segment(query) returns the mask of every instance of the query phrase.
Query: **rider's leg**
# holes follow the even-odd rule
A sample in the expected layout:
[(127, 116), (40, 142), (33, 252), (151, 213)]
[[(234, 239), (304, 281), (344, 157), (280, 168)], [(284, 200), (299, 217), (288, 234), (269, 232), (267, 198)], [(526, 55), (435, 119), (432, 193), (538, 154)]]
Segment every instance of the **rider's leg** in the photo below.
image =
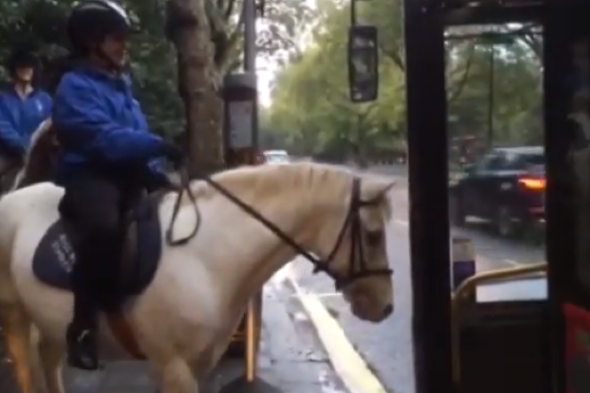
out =
[(62, 207), (74, 221), (78, 238), (74, 243), (77, 259), (73, 272), (74, 308), (74, 316), (67, 333), (68, 349), (68, 361), (71, 366), (89, 370), (98, 369), (98, 360), (96, 336), (98, 306), (103, 306), (101, 294), (109, 290), (108, 286), (116, 273), (117, 255), (119, 237), (120, 217), (119, 209), (120, 193), (117, 186), (107, 179), (89, 174), (74, 180), (67, 186)]

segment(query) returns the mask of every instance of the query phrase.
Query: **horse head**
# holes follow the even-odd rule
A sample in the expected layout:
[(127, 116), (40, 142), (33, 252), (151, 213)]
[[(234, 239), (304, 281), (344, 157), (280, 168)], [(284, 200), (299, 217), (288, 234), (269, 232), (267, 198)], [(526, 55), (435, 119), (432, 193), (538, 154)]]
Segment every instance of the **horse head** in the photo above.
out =
[(33, 184), (51, 180), (55, 167), (57, 155), (59, 147), (55, 135), (55, 131), (51, 119), (48, 119), (39, 125), (39, 126), (32, 135), (30, 145), (24, 160), (24, 164), (22, 168), (16, 176), (10, 190), (15, 190)]
[[(342, 167), (305, 162), (276, 166), (265, 166), (247, 167), (218, 174), (212, 179), (243, 202), (241, 209), (266, 227), (260, 238), (269, 240), (268, 231), (274, 232), (276, 244), (267, 246), (273, 251), (261, 252), (256, 257), (264, 259), (270, 255), (282, 261), (276, 263), (275, 270), (298, 254), (305, 256), (314, 266), (316, 272), (324, 272), (334, 280), (337, 289), (341, 290), (353, 313), (361, 319), (378, 322), (386, 318), (393, 310), (393, 282), (386, 250), (386, 224), (391, 215), (391, 205), (387, 193), (395, 184), (392, 179), (385, 179), (363, 174), (356, 174)], [(249, 247), (255, 248), (255, 228), (247, 227)], [(263, 269), (259, 267), (255, 274), (259, 276)], [(206, 188), (201, 187), (200, 196)], [(252, 210), (248, 214), (248, 205)]]
[(391, 217), (392, 207), (388, 192), (395, 184), (394, 180), (367, 175), (355, 174), (349, 171), (335, 167), (325, 168), (317, 166), (318, 170), (322, 175), (314, 174), (317, 193), (332, 202), (332, 206), (323, 203), (318, 206), (327, 210), (324, 214), (312, 215), (307, 227), (311, 238), (316, 237), (315, 251), (321, 258), (315, 268), (316, 272), (324, 271), (335, 280), (336, 289), (340, 289), (351, 308), (352, 313), (361, 319), (378, 322), (388, 317), (393, 311), (393, 282), (387, 252), (386, 226)]

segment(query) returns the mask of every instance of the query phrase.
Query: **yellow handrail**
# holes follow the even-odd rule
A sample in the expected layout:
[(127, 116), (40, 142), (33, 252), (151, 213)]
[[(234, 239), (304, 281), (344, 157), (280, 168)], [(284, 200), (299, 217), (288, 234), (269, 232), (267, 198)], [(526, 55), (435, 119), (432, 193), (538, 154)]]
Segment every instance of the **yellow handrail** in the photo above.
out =
[(451, 332), (452, 354), (452, 359), (453, 381), (459, 386), (461, 378), (460, 361), (460, 336), (461, 306), (461, 300), (465, 298), (474, 292), (477, 285), (488, 282), (492, 282), (507, 278), (512, 278), (525, 275), (547, 271), (547, 262), (542, 262), (524, 266), (502, 269), (480, 273), (473, 276), (467, 279), (460, 285), (452, 296), (451, 303)]

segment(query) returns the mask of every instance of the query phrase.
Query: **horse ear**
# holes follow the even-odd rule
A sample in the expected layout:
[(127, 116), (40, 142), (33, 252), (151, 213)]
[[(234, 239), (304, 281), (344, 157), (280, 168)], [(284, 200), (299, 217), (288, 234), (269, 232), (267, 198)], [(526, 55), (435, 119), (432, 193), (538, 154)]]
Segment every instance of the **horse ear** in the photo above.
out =
[(369, 177), (361, 183), (361, 199), (367, 201), (377, 200), (383, 197), (397, 184), (396, 180), (389, 178), (385, 178)]

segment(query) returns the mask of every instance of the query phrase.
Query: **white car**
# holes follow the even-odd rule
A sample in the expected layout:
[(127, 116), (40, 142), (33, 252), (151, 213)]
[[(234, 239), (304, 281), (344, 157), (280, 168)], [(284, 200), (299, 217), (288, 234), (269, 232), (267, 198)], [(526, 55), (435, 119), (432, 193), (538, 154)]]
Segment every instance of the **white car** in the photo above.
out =
[(265, 163), (278, 165), (289, 164), (290, 160), (288, 153), (284, 150), (268, 150), (263, 152), (264, 157), (265, 159)]

